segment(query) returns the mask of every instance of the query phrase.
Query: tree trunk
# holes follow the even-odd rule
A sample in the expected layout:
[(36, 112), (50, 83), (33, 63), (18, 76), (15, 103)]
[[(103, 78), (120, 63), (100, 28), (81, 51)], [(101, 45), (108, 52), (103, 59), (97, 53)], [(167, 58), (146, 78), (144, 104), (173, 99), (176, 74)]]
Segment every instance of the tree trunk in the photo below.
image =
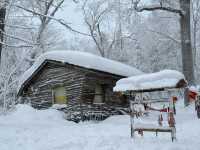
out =
[[(5, 22), (6, 10), (7, 9), (3, 7), (1, 8), (0, 9), (0, 41), (3, 42), (4, 36), (3, 31), (4, 33)], [(1, 54), (3, 46), (4, 45), (0, 43), (0, 63), (1, 61)]]
[[(180, 19), (181, 33), (181, 38), (182, 54), (182, 58), (183, 72), (189, 85), (193, 85), (195, 84), (194, 73), (193, 56), (191, 38), (191, 32), (190, 11), (191, 5), (190, 7), (191, 1), (189, 0), (180, 0), (180, 6), (181, 8), (184, 13), (184, 15), (182, 15)], [(189, 89), (187, 88), (185, 89), (184, 100), (185, 105), (186, 107), (189, 103), (189, 95), (188, 97)]]
[(189, 85), (193, 85), (195, 83), (194, 74), (193, 57), (192, 47), (191, 40), (191, 32), (190, 15), (190, 0), (180, 0), (180, 6), (184, 13), (184, 15), (180, 17), (181, 34), (181, 38), (182, 54), (182, 58), (183, 72), (189, 84)]
[(187, 86), (184, 91), (184, 105), (187, 106), (189, 105), (189, 88)]

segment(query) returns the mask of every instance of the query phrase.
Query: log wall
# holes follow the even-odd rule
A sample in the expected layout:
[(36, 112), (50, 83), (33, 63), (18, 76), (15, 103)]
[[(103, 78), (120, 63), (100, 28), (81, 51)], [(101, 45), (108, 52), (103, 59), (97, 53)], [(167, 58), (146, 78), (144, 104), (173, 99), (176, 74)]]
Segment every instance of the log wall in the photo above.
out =
[(92, 103), (94, 98), (95, 90), (95, 88), (97, 84), (102, 85), (104, 92), (105, 96), (104, 97), (104, 102), (108, 105), (113, 105), (111, 106), (118, 105), (124, 105), (125, 102), (126, 104), (126, 99), (124, 99), (116, 95), (117, 94), (113, 92), (113, 88), (118, 80), (122, 78), (122, 77), (104, 73), (100, 72), (88, 72), (86, 75), (86, 79), (84, 85), (83, 83), (83, 88), (82, 92), (83, 92), (82, 96), (85, 102), (88, 103)]
[[(53, 92), (52, 92), (54, 88), (61, 85), (65, 87), (68, 105), (68, 107), (62, 110), (69, 114), (69, 118), (72, 118), (72, 114), (80, 114), (81, 118), (83, 118), (84, 114), (88, 114), (88, 110), (89, 111), (100, 111), (95, 109), (100, 109), (105, 112), (114, 114), (115, 110), (115, 106), (118, 107), (128, 107), (127, 99), (118, 96), (113, 92), (113, 88), (118, 80), (123, 77), (107, 73), (80, 67), (68, 64), (63, 64), (59, 62), (49, 61), (42, 68), (29, 82), (24, 88), (22, 98), (31, 102), (32, 106), (36, 108), (46, 108), (50, 107), (54, 103)], [(95, 88), (97, 84), (102, 85), (104, 93), (105, 93), (104, 98), (104, 103), (101, 108), (95, 106), (93, 110), (93, 102), (95, 94)]]
[(40, 72), (38, 72), (36, 76), (32, 79), (24, 93), (23, 98), (24, 99), (29, 99), (33, 107), (50, 107), (53, 103), (53, 95), (52, 91), (56, 86), (60, 86), (60, 85), (64, 86), (66, 90), (66, 94), (69, 106), (70, 105), (78, 104), (81, 98), (82, 88), (83, 83), (85, 79), (85, 73), (81, 70), (75, 67), (68, 65), (68, 67), (67, 68), (65, 64), (55, 63), (47, 63)]

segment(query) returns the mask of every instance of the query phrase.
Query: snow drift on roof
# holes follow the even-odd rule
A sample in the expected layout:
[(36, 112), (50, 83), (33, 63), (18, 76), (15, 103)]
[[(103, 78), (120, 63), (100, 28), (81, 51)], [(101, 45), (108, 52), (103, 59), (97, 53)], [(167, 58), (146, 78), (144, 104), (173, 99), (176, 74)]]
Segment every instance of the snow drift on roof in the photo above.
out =
[(92, 69), (109, 73), (117, 75), (126, 76), (126, 77), (129, 76), (141, 74), (143, 73), (137, 69), (127, 65), (123, 64), (119, 62), (107, 59), (99, 56), (84, 52), (76, 51), (63, 51), (59, 50), (61, 51), (55, 51), (47, 52), (40, 56), (33, 65), (33, 66), (24, 73), (20, 79), (20, 82), (19, 89), (23, 83), (32, 75), (45, 60), (53, 60), (65, 63), (67, 63), (90, 69)]
[(159, 72), (153, 73), (140, 75), (134, 76), (128, 78), (124, 78), (118, 81), (115, 87), (114, 86), (114, 91), (131, 91), (129, 90), (135, 91), (151, 89), (168, 88), (172, 87), (170, 88), (176, 87), (176, 85), (179, 81), (183, 79), (185, 80), (185, 78), (183, 74), (177, 71), (173, 70), (164, 70)]

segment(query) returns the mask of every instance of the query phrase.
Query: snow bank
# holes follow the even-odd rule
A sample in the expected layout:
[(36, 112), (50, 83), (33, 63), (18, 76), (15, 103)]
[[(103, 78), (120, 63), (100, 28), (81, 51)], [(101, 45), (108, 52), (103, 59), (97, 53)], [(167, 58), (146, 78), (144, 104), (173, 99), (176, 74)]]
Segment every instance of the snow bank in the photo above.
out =
[(35, 62), (32, 67), (25, 72), (20, 79), (19, 84), (18, 90), (24, 82), (32, 75), (45, 60), (53, 60), (65, 63), (67, 63), (90, 69), (94, 69), (100, 71), (106, 72), (118, 75), (125, 76), (125, 77), (135, 75), (142, 74), (142, 72), (137, 69), (119, 62), (107, 59), (99, 56), (84, 52), (76, 51), (63, 51), (59, 50), (61, 51), (55, 51), (47, 52), (40, 56)]
[(45, 122), (56, 122), (54, 121), (63, 122), (64, 120), (63, 113), (55, 109), (38, 110), (31, 107), (31, 106), (23, 104), (18, 104), (13, 112), (10, 112), (10, 114), (5, 116), (5, 120), (9, 120), (8, 121), (12, 120), (16, 120), (18, 124), (24, 123), (35, 124), (37, 121), (37, 123), (44, 122), (45, 119)]
[(178, 82), (182, 79), (185, 79), (184, 75), (181, 73), (177, 71), (173, 70), (165, 70), (155, 73), (146, 74), (134, 76), (127, 78), (126, 78), (119, 80), (114, 88), (114, 91), (120, 91), (137, 90), (154, 89), (160, 88), (175, 87)]
[[(64, 120), (60, 112), (52, 109), (46, 110), (36, 110), (27, 105), (17, 105), (16, 110), (7, 115), (0, 116), (0, 150), (10, 150), (14, 149), (19, 150), (86, 150), (155, 150), (196, 150), (200, 145), (199, 134), (200, 136), (200, 126), (199, 128), (200, 120), (196, 116), (194, 109), (194, 105), (185, 108), (181, 100), (181, 105), (177, 104), (176, 126), (177, 134), (177, 141), (171, 143), (171, 135), (167, 133), (158, 133), (158, 137), (153, 133), (144, 132), (144, 136), (142, 137), (136, 133), (133, 140), (130, 136), (130, 116), (113, 116), (99, 123), (87, 122), (78, 124)], [(156, 118), (154, 121), (157, 125), (157, 117), (157, 113), (152, 117)]]

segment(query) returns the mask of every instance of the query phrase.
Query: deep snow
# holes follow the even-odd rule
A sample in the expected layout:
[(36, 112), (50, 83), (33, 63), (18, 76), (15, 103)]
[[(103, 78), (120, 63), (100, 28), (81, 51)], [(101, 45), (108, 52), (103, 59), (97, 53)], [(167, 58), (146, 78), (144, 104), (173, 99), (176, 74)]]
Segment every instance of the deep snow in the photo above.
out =
[(144, 138), (137, 135), (135, 140), (130, 138), (130, 120), (129, 116), (113, 116), (102, 122), (98, 123), (90, 122), (80, 123), (78, 124), (64, 120), (62, 113), (54, 109), (42, 110), (36, 110), (27, 105), (17, 105), (15, 110), (5, 115), (0, 116), (0, 150), (198, 150), (200, 146), (200, 120), (197, 119), (193, 105), (185, 109), (182, 104), (178, 104), (176, 120), (177, 122), (177, 141), (172, 144), (169, 133), (158, 134), (157, 138), (154, 133), (144, 133)]

